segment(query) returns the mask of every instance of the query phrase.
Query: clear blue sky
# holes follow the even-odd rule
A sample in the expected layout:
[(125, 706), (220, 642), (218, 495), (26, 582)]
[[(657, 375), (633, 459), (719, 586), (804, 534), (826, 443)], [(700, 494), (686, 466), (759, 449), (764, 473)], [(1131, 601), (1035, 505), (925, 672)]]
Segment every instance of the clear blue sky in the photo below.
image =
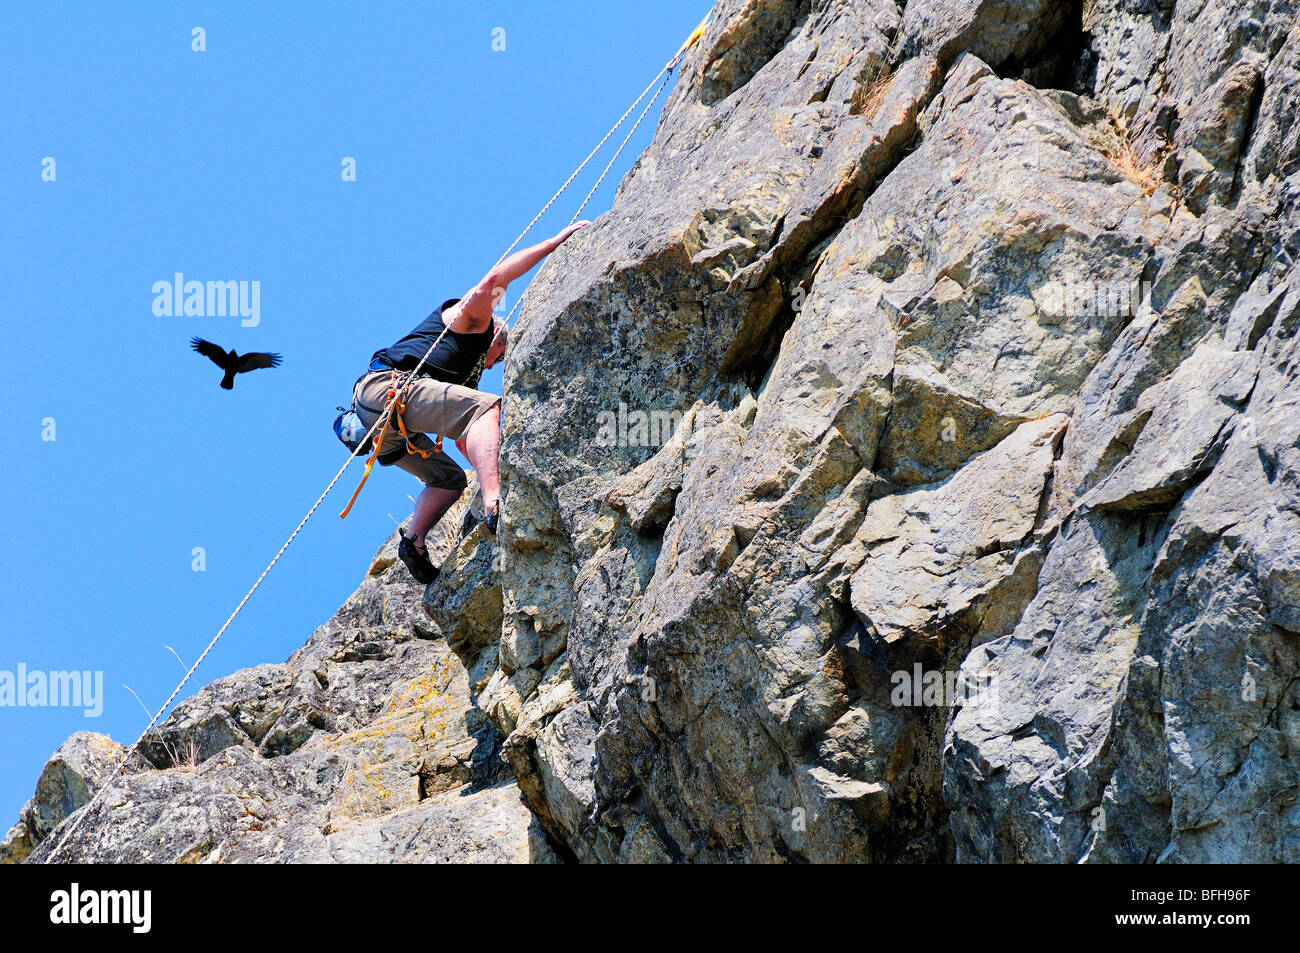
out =
[[(27, 4), (0, 31), (6, 91), (0, 102), (0, 208), (5, 279), (2, 372), (6, 446), (0, 473), (5, 528), (0, 556), (0, 670), (103, 670), (105, 712), (89, 719), (80, 710), (0, 707), (0, 837), (32, 792), (42, 764), (68, 734), (89, 728), (132, 742), (147, 720), (125, 683), (155, 709), (184, 672), (164, 644), (192, 662), (343, 460), (329, 425), (372, 351), (400, 337), (442, 299), (460, 294), (479, 277), (650, 79), (709, 8), (708, 0), (655, 0), (649, 3), (539, 2)], [(356, 463), (196, 675), (194, 688), (243, 667), (286, 658), (351, 592), (419, 484), (396, 469), (376, 473), (347, 521), (336, 518), (362, 471)], [(152, 286), (177, 272), (190, 279), (260, 281), (260, 325), (242, 328), (238, 317), (156, 317)], [(240, 376), (232, 393), (218, 389), (219, 371), (187, 347), (195, 333), (237, 350), (279, 350), (284, 366)], [(651, 134), (658, 105), (588, 210), (599, 214)], [(562, 227), (596, 175), (595, 165), (536, 232), (538, 240)], [(358, 181), (341, 181), (341, 161), (355, 156)], [(191, 571), (191, 551), (205, 548), (207, 572)], [(206, 30), (206, 52), (191, 50), (194, 27)], [(55, 182), (41, 181), (43, 158), (55, 159)], [(44, 419), (55, 419), (55, 441), (42, 440)], [(505, 52), (491, 49), (497, 27), (504, 28)], [(482, 385), (499, 393), (499, 369)]]

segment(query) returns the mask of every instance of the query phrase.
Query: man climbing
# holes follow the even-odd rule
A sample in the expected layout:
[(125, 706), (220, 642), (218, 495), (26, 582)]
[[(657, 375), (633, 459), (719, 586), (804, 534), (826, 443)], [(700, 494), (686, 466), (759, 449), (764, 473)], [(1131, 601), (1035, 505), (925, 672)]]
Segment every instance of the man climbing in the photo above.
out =
[(395, 423), (386, 432), (377, 460), (384, 465), (398, 465), (426, 484), (416, 501), (413, 517), (399, 544), (399, 556), (418, 582), (431, 583), (439, 571), (431, 564), (425, 544), (426, 535), (460, 496), (467, 484), (463, 469), (426, 435), (439, 434), (452, 440), (475, 469), (483, 497), (485, 523), (496, 533), (499, 504), (500, 397), (476, 390), (482, 370), (491, 368), (504, 356), (508, 328), (492, 314), (510, 283), (529, 271), (588, 221), (572, 224), (551, 239), (511, 255), (497, 265), (461, 299), (450, 299), (394, 345), (376, 352), (367, 372), (354, 387), (354, 409), (366, 428), (372, 427), (382, 412), (390, 390), (407, 373), (414, 370), (430, 346), (447, 330), (406, 392), (402, 423), (410, 440), (410, 449)]

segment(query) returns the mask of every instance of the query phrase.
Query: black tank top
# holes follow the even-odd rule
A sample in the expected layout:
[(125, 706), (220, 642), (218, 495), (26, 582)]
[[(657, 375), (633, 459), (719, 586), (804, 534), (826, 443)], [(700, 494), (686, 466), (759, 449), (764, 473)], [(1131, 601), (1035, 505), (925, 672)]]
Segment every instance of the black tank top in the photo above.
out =
[[(448, 330), (421, 369), (421, 374), (428, 374), (440, 380), (472, 387), (476, 385), (483, 358), (490, 346), (494, 335), (494, 328), (490, 326), (481, 333), (460, 333)], [(424, 354), (445, 329), (441, 311), (435, 311), (409, 333), (390, 347), (377, 352), (372, 356), (399, 370), (409, 371), (415, 368)]]

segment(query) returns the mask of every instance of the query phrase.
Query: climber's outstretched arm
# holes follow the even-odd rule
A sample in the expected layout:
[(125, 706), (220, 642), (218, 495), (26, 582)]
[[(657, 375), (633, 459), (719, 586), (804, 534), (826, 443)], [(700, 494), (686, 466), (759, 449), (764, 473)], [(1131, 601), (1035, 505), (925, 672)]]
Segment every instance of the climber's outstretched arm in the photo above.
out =
[(456, 305), (449, 309), (449, 327), (457, 333), (480, 333), (491, 325), (493, 311), (510, 282), (525, 274), (552, 252), (572, 234), (589, 223), (582, 221), (569, 226), (552, 238), (526, 249), (516, 252), (498, 264)]

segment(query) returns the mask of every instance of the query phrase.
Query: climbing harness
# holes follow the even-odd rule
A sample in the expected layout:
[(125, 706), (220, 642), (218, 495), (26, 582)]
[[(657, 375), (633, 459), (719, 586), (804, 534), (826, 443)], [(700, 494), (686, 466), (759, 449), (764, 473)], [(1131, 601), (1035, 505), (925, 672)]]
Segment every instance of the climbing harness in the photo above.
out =
[(442, 453), (442, 435), (437, 435), (432, 452), (415, 446), (402, 418), (406, 408), (405, 400), (406, 388), (409, 384), (409, 377), (400, 388), (396, 385), (402, 376), (394, 370), (394, 376), (390, 384), (384, 408), (377, 423), (382, 420), (384, 425), (377, 438), (373, 442), (373, 449), (366, 462), (362, 478), (344, 510), (340, 513), (340, 517), (345, 519), (367, 481), (380, 452), (392, 421), (396, 421), (399, 433), (404, 443), (403, 456), (408, 453), (418, 455), (426, 459), (431, 455)]
[[(445, 327), (413, 370), (398, 385), (399, 377), (393, 380), (383, 412), (352, 450), (349, 456), (239, 602), (134, 743), (126, 749), (121, 761), (84, 807), (75, 812), (71, 823), (55, 843), (48, 856), (55, 857), (110, 785), (109, 781), (122, 772), (144, 738), (157, 724), (283, 555), (322, 504), (365, 445), (378, 433), (361, 482), (341, 517), (346, 516), (367, 478), (394, 417), (400, 433), (410, 448), (410, 439), (401, 418), (407, 390), (447, 332)], [(672, 58), (514, 241), (497, 262), (504, 261), (589, 163), (663, 76), (663, 81), (575, 214), (570, 224), (577, 220), (671, 77), (680, 60), (702, 35), (711, 17), (711, 13), (695, 29)], [(507, 325), (522, 301), (522, 295), (505, 319)], [(440, 436), (435, 449), (441, 449)], [(416, 450), (426, 456), (429, 452)]]

